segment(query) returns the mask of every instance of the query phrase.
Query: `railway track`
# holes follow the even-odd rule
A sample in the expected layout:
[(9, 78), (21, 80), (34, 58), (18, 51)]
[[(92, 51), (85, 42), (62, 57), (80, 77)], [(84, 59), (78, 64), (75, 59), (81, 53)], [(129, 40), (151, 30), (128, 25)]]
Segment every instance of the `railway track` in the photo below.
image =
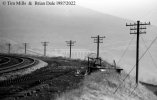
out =
[[(72, 85), (73, 87), (74, 82), (77, 83), (79, 83), (80, 79), (82, 79), (82, 75), (79, 79), (79, 76), (76, 77), (75, 75), (76, 69), (74, 68), (68, 67), (69, 66), (71, 66), (70, 61), (67, 62), (63, 61), (65, 60), (61, 61), (58, 59), (51, 59), (50, 61), (48, 60), (45, 61), (49, 64), (48, 66), (35, 71), (29, 74), (24, 75), (16, 78), (3, 81), (0, 81), (0, 99), (2, 100), (6, 100), (11, 99), (9, 100), (16, 99), (21, 99), (26, 100), (30, 97), (31, 99), (31, 95), (34, 96), (39, 95), (43, 93), (50, 94), (54, 94), (59, 93), (62, 91), (64, 91), (71, 88)], [(68, 68), (64, 68), (65, 65), (67, 65), (67, 67)], [(45, 96), (47, 97), (46, 94)], [(41, 97), (40, 99), (42, 99)]]
[[(19, 89), (15, 90), (13, 89), (15, 88), (7, 90), (3, 92), (0, 92), (0, 99), (4, 99), (3, 98), (15, 95), (21, 92), (37, 86), (42, 84), (46, 84), (50, 83), (49, 81), (53, 82), (53, 80), (60, 78), (58, 77), (63, 77), (69, 74), (71, 75), (71, 73), (74, 73), (73, 70), (65, 70), (67, 71), (63, 70), (62, 71), (60, 70), (58, 71), (54, 72), (56, 71), (50, 72), (52, 71), (47, 72), (49, 71), (45, 71), (38, 73), (34, 73), (33, 75), (31, 74), (20, 77), (17, 78), (12, 80), (8, 80), (0, 82), (0, 91), (14, 86), (17, 87), (17, 85)], [(48, 73), (45, 73), (46, 72)]]
[(0, 62), (0, 66), (4, 65), (10, 62), (11, 59), (8, 57), (1, 57)]
[(28, 84), (30, 84), (28, 85), (32, 84), (36, 85), (44, 82), (47, 80), (50, 80), (55, 77), (61, 76), (65, 74), (71, 72), (69, 71), (55, 71), (57, 72), (53, 71), (52, 72), (50, 71), (42, 71), (44, 72), (36, 73), (33, 75), (31, 74), (22, 76), (15, 79), (11, 79), (3, 81), (0, 81), (0, 87), (7, 87), (12, 85), (16, 85), (21, 84), (19, 85), (25, 84), (23, 85)]
[(5, 57), (9, 59), (9, 61), (4, 63), (1, 65), (0, 66), (0, 70), (4, 69), (17, 64), (23, 61), (23, 59), (17, 57), (5, 56)]
[[(39, 61), (38, 60), (33, 58), (20, 56), (10, 55), (0, 55), (0, 75), (2, 75), (2, 76), (7, 73), (12, 73), (20, 71), (18, 70), (22, 70), (28, 68), (29, 68), (39, 63)], [(6, 93), (8, 95), (9, 93), (9, 96), (11, 92), (11, 94), (14, 93), (12, 94), (17, 93), (14, 90), (10, 89), (10, 86), (13, 85), (17, 85), (21, 83), (22, 82), (27, 82), (25, 81), (32, 83), (30, 84), (34, 84), (27, 80), (32, 80), (31, 76), (30, 75), (26, 76), (28, 75), (23, 75), (25, 76), (14, 78), (16, 79), (11, 79), (0, 81), (0, 99), (4, 97), (5, 97)], [(24, 90), (26, 87), (28, 86), (24, 87)]]
[(38, 61), (32, 58), (24, 57), (18, 57), (12, 56), (8, 56), (6, 57), (11, 58), (9, 59), (11, 60), (6, 63), (0, 66), (0, 75), (2, 75), (2, 74), (16, 71), (24, 69), (32, 66), (38, 63)]

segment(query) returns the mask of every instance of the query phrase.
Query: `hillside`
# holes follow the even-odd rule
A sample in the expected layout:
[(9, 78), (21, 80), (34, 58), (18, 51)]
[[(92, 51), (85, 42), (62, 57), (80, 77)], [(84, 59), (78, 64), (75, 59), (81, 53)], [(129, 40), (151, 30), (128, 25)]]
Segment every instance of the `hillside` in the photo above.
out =
[[(148, 90), (143, 86), (141, 84), (136, 88), (135, 80), (131, 77), (127, 78), (124, 82), (122, 81), (126, 75), (126, 74), (122, 73), (124, 74), (120, 75), (113, 71), (109, 71), (111, 72), (99, 72), (93, 73), (90, 75), (85, 77), (81, 86), (77, 89), (71, 90), (73, 91), (68, 91), (59, 96), (58, 96), (56, 100), (156, 100), (157, 98), (153, 93)], [(115, 90), (118, 88), (116, 87), (119, 87), (116, 93)]]
[[(115, 61), (118, 62), (130, 41), (133, 36), (129, 34), (129, 27), (125, 27), (126, 23), (133, 22), (129, 20), (110, 15), (103, 13), (98, 12), (78, 6), (67, 6), (69, 7), (61, 6), (49, 6), (45, 7), (43, 6), (39, 6), (13, 7), (0, 7), (0, 15), (1, 13), (0, 22), (0, 40), (4, 41), (6, 42), (0, 42), (2, 51), (7, 51), (6, 43), (9, 42), (13, 43), (14, 45), (12, 49), (17, 52), (23, 52), (23, 48), (22, 43), (27, 42), (29, 43), (30, 49), (41, 54), (43, 51), (43, 47), (41, 44), (42, 41), (46, 41), (50, 42), (47, 49), (48, 50), (48, 54), (53, 56), (56, 55), (62, 56), (62, 54), (55, 54), (54, 49), (68, 49), (65, 42), (66, 41), (71, 39), (77, 41), (73, 49), (86, 49), (89, 51), (96, 51), (96, 44), (93, 43), (93, 39), (91, 39), (91, 36), (101, 35), (102, 36), (106, 36), (104, 43), (100, 45), (101, 51), (100, 49), (100, 54), (102, 58), (112, 63), (113, 60), (117, 60)], [(157, 84), (157, 76), (156, 78), (157, 68), (156, 64), (153, 63), (149, 54), (146, 54), (144, 58), (140, 61), (140, 80), (152, 83)], [(135, 63), (135, 44), (136, 40), (135, 37), (132, 43), (126, 54), (118, 65), (126, 70), (127, 73), (133, 67)], [(141, 37), (143, 37), (145, 41), (147, 46), (149, 45), (156, 36), (156, 32), (157, 28), (156, 26), (148, 26), (147, 30), (147, 34), (142, 34)], [(157, 46), (157, 42), (155, 42), (150, 49), (153, 59), (157, 60), (157, 55), (156, 51)], [(140, 56), (146, 49), (144, 45), (142, 40), (140, 41)], [(15, 41), (16, 45), (12, 42)], [(81, 54), (85, 57), (86, 55)], [(134, 71), (132, 75), (134, 76)]]

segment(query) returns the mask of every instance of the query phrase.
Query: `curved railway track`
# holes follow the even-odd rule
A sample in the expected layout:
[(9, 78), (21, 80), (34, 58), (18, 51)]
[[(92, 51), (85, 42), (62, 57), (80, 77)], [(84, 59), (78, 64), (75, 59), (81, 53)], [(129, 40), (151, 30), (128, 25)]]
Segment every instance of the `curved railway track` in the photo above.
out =
[[(9, 55), (0, 55), (0, 75), (2, 75), (2, 76), (7, 73), (12, 73), (16, 72), (15, 73), (24, 69), (29, 68), (37, 64), (38, 63), (40, 62), (36, 59), (28, 57), (21, 56)], [(4, 90), (5, 86), (7, 88), (6, 90), (10, 89), (8, 88), (8, 87), (12, 85), (15, 85), (23, 81), (24, 82), (28, 81), (31, 77), (32, 76), (25, 76), (25, 75), (22, 77), (18, 77), (14, 79), (4, 80), (0, 81), (0, 95), (2, 94), (8, 94), (9, 93), (10, 95), (10, 90), (9, 91), (5, 91), (5, 88)], [(2, 95), (2, 99), (3, 97), (3, 95)], [(1, 95), (0, 98), (1, 100)]]
[(23, 59), (16, 57), (5, 56), (9, 59), (11, 59), (9, 61), (4, 63), (1, 65), (0, 66), (0, 70), (4, 69), (17, 64), (23, 61)]
[(6, 63), (1, 65), (0, 68), (0, 75), (6, 73), (12, 72), (24, 69), (32, 66), (38, 63), (38, 61), (32, 58), (27, 57), (23, 57), (11, 56), (5, 56), (9, 58), (11, 58), (9, 59), (11, 60)]
[[(67, 69), (60, 67), (63, 64), (64, 65), (69, 62), (64, 63), (61, 60), (62, 64), (60, 62), (54, 60), (54, 62), (52, 59), (52, 62), (49, 62), (47, 67), (43, 68), (40, 69), (33, 72), (29, 74), (24, 75), (16, 78), (3, 81), (0, 81), (0, 99), (3, 100), (7, 100), (8, 97), (18, 99), (29, 96), (30, 95), (38, 95), (44, 91), (48, 92), (48, 93), (52, 92), (53, 93), (57, 93), (64, 90), (69, 89), (69, 86), (73, 86), (73, 82), (74, 80), (77, 84), (83, 77), (78, 78), (78, 76), (76, 77), (75, 75), (76, 69), (67, 68)], [(48, 90), (42, 90), (47, 87), (48, 87)], [(50, 89), (49, 91), (49, 87), (51, 87)], [(29, 58), (28, 59), (29, 61)]]
[(1, 57), (0, 62), (0, 66), (4, 65), (10, 62), (11, 59), (8, 57)]

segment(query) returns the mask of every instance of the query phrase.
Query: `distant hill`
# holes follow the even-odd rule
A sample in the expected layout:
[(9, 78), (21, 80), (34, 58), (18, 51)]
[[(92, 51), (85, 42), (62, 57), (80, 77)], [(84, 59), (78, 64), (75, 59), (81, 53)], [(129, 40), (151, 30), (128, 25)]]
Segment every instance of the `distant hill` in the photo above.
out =
[[(105, 60), (111, 62), (114, 60), (118, 61), (121, 57), (125, 49), (129, 43), (129, 42), (134, 35), (130, 35), (129, 27), (125, 27), (126, 23), (132, 23), (133, 21), (106, 14), (97, 12), (95, 11), (78, 6), (37, 6), (30, 6), (22, 7), (1, 7), (0, 10), (1, 17), (0, 18), (0, 41), (6, 41), (1, 43), (1, 48), (3, 51), (7, 50), (5, 43), (9, 42), (14, 43), (15, 40), (14, 48), (17, 47), (17, 49), (15, 49), (16, 53), (18, 49), (23, 50), (22, 43), (27, 42), (29, 43), (30, 48), (39, 53), (42, 53), (43, 47), (41, 44), (42, 41), (46, 41), (50, 42), (47, 49), (50, 55), (53, 55), (53, 49), (67, 49), (70, 47), (67, 47), (65, 41), (70, 40), (75, 40), (76, 43), (73, 49), (86, 49), (90, 51), (96, 51), (96, 44), (93, 43), (93, 39), (91, 39), (91, 36), (95, 36), (99, 34), (101, 36), (106, 36), (104, 43), (100, 45), (101, 51), (100, 55)], [(157, 80), (156, 74), (157, 72), (157, 66), (152, 62), (151, 58), (148, 53), (140, 62), (140, 78), (141, 80), (153, 83)], [(119, 64), (118, 65), (122, 67), (128, 71), (132, 68), (135, 63), (135, 50), (136, 46), (135, 45), (136, 38), (134, 38), (133, 42)], [(147, 47), (151, 42), (156, 36), (157, 26), (148, 26), (147, 30), (147, 34), (140, 35), (145, 39)], [(150, 51), (155, 61), (157, 60), (157, 55), (156, 51), (157, 46), (157, 42), (151, 47)], [(146, 50), (145, 46), (141, 40), (140, 43), (140, 56)], [(19, 51), (22, 52), (24, 51)]]

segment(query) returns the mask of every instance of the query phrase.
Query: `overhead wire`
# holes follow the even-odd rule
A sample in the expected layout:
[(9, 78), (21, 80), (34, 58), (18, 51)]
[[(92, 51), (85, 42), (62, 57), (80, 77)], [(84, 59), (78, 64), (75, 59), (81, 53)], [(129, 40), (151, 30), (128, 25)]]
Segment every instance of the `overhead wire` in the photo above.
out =
[(136, 35), (134, 35), (131, 40), (130, 40), (128, 45), (125, 49), (125, 50), (119, 60), (117, 64), (119, 64), (122, 59), (126, 53), (132, 42), (135, 36)]
[[(144, 56), (147, 52), (157, 39), (157, 35), (155, 38), (148, 47), (139, 59), (138, 62), (140, 62), (140, 61)], [(122, 81), (122, 84), (126, 79), (131, 73), (136, 66), (136, 64), (135, 64), (126, 76)], [(114, 92), (114, 94), (117, 92), (121, 85), (121, 83), (116, 89)]]
[(140, 58), (139, 61), (144, 57), (144, 56), (154, 43), (157, 39), (157, 35), (155, 38), (147, 48)]
[[(148, 52), (150, 56), (155, 67), (157, 68), (157, 64), (156, 64), (154, 59), (150, 51), (148, 49)], [(146, 48), (148, 48), (143, 38), (141, 37), (142, 40)]]
[[(118, 60), (118, 65), (126, 53), (132, 42), (135, 37), (135, 34), (130, 41), (128, 45), (122, 55), (119, 61)], [(126, 76), (122, 81), (124, 82), (126, 79), (128, 77), (135, 67), (135, 64)], [(118, 89), (121, 85), (119, 85), (116, 89), (114, 93), (115, 94), (116, 93)]]

